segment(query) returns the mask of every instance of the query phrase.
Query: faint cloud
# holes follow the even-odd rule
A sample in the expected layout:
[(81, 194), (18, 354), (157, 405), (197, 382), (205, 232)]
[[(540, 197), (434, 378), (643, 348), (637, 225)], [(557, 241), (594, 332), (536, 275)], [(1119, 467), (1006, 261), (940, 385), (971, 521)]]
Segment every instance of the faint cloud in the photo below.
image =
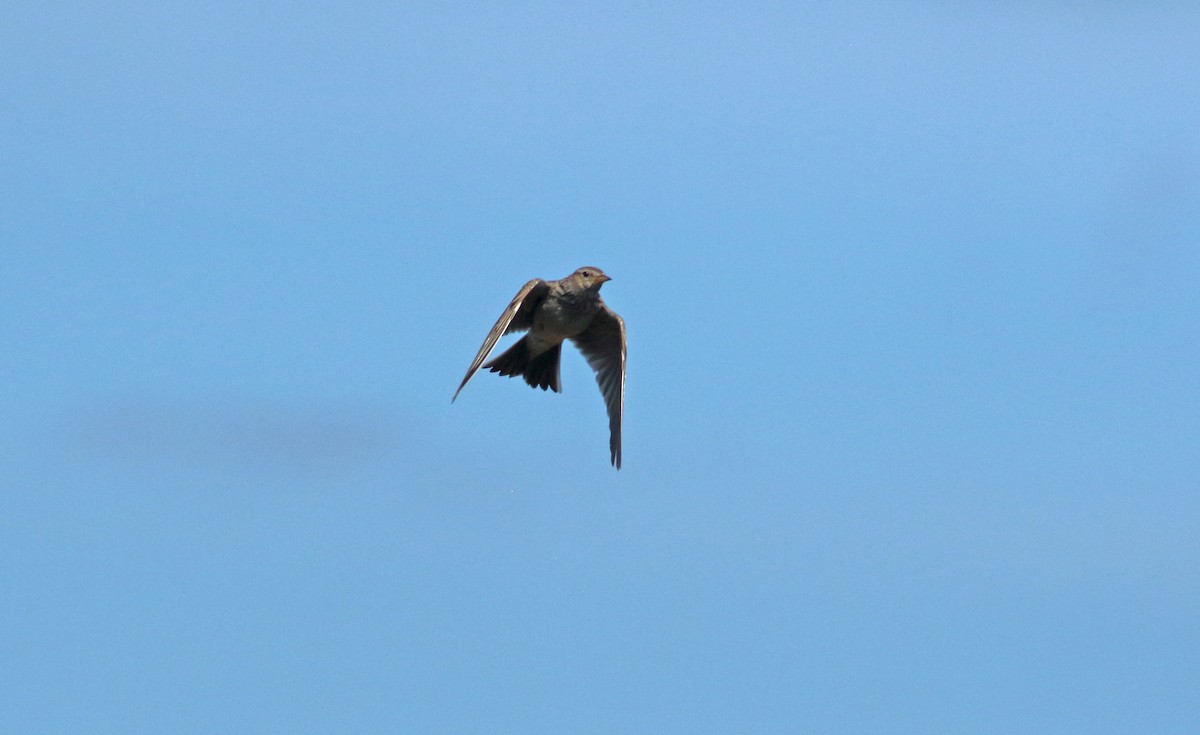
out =
[(233, 467), (328, 468), (373, 461), (388, 455), (397, 444), (396, 421), (385, 413), (350, 407), (327, 408), (248, 405), (201, 406), (134, 400), (111, 402), (81, 410), (72, 420), (73, 444), (87, 454), (117, 459), (178, 462), (182, 463)]

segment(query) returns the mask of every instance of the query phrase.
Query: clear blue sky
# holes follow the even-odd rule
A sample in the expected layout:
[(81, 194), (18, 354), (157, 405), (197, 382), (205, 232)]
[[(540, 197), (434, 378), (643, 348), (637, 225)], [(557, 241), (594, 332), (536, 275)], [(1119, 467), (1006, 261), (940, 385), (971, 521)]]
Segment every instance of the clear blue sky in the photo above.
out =
[[(0, 730), (13, 733), (342, 732), (543, 733), (1200, 733), (1200, 9), (1186, 3), (233, 3), (18, 3), (5, 6), (0, 36)], [(527, 278), (558, 278), (587, 263), (613, 275), (603, 294), (629, 325), (625, 469), (610, 468), (602, 401), (583, 359), (567, 351), (561, 396), (481, 373), (452, 406), (449, 398), (492, 322)]]

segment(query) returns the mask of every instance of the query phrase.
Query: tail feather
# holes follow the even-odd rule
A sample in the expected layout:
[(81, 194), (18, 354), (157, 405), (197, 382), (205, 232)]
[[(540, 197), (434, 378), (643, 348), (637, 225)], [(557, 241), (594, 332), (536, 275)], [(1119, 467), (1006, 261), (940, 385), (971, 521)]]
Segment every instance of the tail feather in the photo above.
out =
[(531, 359), (526, 339), (522, 338), (504, 353), (483, 366), (493, 372), (509, 377), (522, 376), (526, 383), (535, 388), (549, 389), (560, 393), (560, 367), (561, 343), (551, 348)]
[(560, 368), (561, 342), (531, 360), (525, 370), (523, 376), (525, 380), (531, 387), (545, 389), (549, 388), (556, 392), (560, 392)]

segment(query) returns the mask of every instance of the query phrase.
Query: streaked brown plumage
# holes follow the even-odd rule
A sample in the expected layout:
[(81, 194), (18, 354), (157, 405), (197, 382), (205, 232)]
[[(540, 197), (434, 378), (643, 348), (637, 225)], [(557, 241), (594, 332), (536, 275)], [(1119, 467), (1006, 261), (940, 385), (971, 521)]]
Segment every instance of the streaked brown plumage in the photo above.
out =
[[(521, 376), (532, 387), (560, 391), (560, 362), (562, 341), (569, 338), (578, 347), (594, 371), (609, 416), (611, 462), (618, 470), (621, 465), (621, 431), (625, 375), (626, 345), (624, 320), (604, 304), (599, 295), (600, 286), (611, 279), (598, 268), (582, 267), (566, 278), (557, 281), (531, 280), (522, 287), (494, 325), (471, 364), (451, 402), (481, 366), (505, 376)], [(529, 333), (502, 354), (485, 365), (484, 362), (502, 335), (527, 329)]]

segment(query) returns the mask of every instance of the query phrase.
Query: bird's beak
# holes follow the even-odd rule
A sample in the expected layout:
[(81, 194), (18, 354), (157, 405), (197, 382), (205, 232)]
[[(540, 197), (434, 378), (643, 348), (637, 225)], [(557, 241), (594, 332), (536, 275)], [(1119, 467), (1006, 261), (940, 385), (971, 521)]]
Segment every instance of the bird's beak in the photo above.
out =
[(602, 283), (607, 282), (612, 280), (612, 278), (607, 275), (601, 275), (600, 278), (600, 283)]

